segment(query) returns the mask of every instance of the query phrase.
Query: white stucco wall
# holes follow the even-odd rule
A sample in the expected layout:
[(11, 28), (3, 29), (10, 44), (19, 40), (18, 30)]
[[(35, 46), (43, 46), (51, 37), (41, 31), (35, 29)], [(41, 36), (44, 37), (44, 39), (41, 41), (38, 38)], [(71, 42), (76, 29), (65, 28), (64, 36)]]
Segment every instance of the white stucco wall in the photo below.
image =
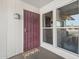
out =
[[(24, 9), (27, 10), (34, 12), (39, 13), (39, 9), (33, 6), (19, 0), (0, 0), (0, 59), (5, 59), (11, 57), (15, 55), (23, 52), (23, 43), (24, 45), (23, 40), (23, 11)], [(21, 19), (19, 20), (15, 19), (14, 16), (15, 18), (14, 13), (19, 13), (21, 15)]]
[[(23, 37), (23, 19), (24, 21), (23, 16), (23, 10), (27, 10), (32, 11), (38, 13), (39, 13), (39, 9), (26, 3), (19, 0), (8, 0), (9, 5), (8, 8), (9, 8), (8, 11), (8, 34), (7, 47), (7, 56), (8, 58), (14, 56), (15, 55), (23, 52), (23, 43), (24, 45), (23, 40), (24, 40)], [(14, 13), (19, 13), (21, 15), (21, 19), (20, 20), (14, 19)]]
[(5, 0), (0, 0), (0, 59), (5, 59), (7, 54), (6, 53), (6, 47), (7, 35), (7, 27), (8, 23), (7, 16), (7, 1)]

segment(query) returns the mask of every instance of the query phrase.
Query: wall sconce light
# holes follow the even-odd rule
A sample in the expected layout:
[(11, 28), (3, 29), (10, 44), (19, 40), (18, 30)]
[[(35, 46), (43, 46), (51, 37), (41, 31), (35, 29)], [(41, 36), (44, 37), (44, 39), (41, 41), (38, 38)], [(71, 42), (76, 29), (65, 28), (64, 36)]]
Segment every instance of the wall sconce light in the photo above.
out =
[(21, 15), (19, 13), (15, 13), (14, 16), (14, 18), (20, 20), (21, 19)]

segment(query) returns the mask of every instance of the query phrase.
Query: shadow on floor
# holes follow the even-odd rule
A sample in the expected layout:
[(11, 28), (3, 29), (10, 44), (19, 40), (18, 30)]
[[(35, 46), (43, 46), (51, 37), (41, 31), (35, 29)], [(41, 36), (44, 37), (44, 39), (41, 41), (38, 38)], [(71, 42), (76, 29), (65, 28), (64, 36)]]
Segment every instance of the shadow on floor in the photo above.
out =
[[(43, 48), (40, 48), (40, 52), (34, 54), (27, 57), (25, 58), (27, 59), (65, 59), (61, 57), (47, 50)], [(24, 59), (24, 57), (21, 55), (18, 55), (16, 56), (8, 59)]]

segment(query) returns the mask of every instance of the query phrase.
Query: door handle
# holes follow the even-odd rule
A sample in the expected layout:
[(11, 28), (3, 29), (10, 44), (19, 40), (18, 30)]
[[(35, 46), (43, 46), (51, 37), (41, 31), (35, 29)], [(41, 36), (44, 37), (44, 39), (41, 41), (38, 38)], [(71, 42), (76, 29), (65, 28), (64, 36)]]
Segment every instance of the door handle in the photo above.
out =
[(25, 27), (24, 32), (27, 32), (26, 28)]
[(25, 27), (24, 32), (28, 32), (28, 31)]

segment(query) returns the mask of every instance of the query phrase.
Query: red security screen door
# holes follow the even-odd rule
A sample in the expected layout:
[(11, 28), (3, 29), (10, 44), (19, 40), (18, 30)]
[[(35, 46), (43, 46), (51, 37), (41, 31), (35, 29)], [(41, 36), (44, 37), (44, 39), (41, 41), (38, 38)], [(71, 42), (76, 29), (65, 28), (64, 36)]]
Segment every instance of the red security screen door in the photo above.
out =
[(36, 48), (40, 46), (40, 15), (36, 13), (30, 11), (24, 10), (24, 52), (31, 49)]

